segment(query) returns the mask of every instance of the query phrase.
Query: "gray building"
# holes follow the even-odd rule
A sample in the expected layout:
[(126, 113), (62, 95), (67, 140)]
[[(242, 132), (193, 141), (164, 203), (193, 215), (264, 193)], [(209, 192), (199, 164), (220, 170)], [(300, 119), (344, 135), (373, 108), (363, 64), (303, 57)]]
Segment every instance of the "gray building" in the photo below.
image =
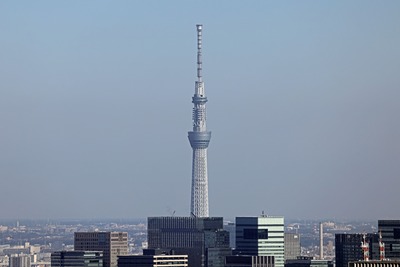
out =
[(31, 263), (30, 259), (30, 255), (20, 254), (18, 255), (11, 255), (9, 259), (9, 267), (30, 267)]
[(75, 232), (74, 237), (74, 247), (75, 251), (103, 251), (103, 267), (117, 267), (117, 256), (122, 255), (128, 255), (128, 236), (127, 232)]
[(382, 240), (385, 245), (385, 257), (388, 259), (400, 259), (400, 220), (378, 220), (378, 231), (381, 232), (382, 236)]
[(103, 252), (97, 251), (58, 251), (51, 254), (51, 267), (103, 267)]
[(235, 248), (236, 244), (236, 230), (235, 223), (233, 222), (226, 222), (228, 223), (224, 224), (224, 230), (228, 231), (230, 235), (230, 246), (231, 248)]
[(235, 254), (241, 255), (264, 256), (274, 256), (274, 263), (275, 267), (284, 267), (285, 248), (284, 239), (284, 218), (279, 216), (263, 216), (259, 217), (236, 217), (236, 245)]
[(284, 234), (285, 248), (285, 261), (291, 259), (297, 259), (300, 255), (301, 257), (301, 252), (300, 235), (296, 233), (286, 233)]
[(222, 217), (197, 218), (198, 217), (148, 217), (148, 249), (159, 249), (167, 251), (171, 250), (175, 251), (175, 254), (188, 255), (188, 263), (190, 267), (205, 267), (210, 261), (210, 267), (223, 266), (223, 257), (230, 253), (229, 242), (229, 233), (223, 229), (223, 221)]

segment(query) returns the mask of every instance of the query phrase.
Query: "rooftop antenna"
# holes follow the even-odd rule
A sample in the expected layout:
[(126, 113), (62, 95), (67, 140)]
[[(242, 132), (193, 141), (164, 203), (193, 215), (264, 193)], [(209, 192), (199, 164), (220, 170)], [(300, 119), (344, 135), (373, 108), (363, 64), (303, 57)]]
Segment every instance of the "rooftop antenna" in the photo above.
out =
[(197, 57), (197, 74), (198, 82), (202, 82), (202, 51), (201, 53), (202, 45), (202, 27), (201, 23), (196, 25), (197, 29), (197, 50), (198, 48)]
[(379, 235), (379, 249), (380, 261), (386, 260), (385, 259), (385, 245), (382, 241), (382, 234), (380, 230)]
[(363, 255), (364, 261), (369, 261), (369, 244), (366, 240), (366, 234), (363, 234), (363, 241), (361, 243), (361, 247), (363, 251)]

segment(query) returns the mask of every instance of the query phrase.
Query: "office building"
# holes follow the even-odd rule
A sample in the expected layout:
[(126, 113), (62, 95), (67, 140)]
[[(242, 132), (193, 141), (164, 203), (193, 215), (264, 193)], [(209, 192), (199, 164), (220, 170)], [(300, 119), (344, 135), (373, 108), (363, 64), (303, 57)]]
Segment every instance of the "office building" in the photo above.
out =
[(263, 216), (259, 217), (236, 217), (236, 245), (235, 254), (240, 255), (269, 256), (274, 256), (274, 261), (275, 267), (283, 267), (284, 265), (285, 250), (284, 237), (284, 218), (279, 216)]
[(75, 251), (99, 251), (103, 252), (103, 267), (117, 267), (117, 256), (122, 255), (128, 255), (128, 234), (125, 232), (75, 232), (74, 239), (74, 247)]
[(22, 254), (14, 254), (9, 257), (9, 267), (30, 267), (31, 263), (30, 259), (30, 255)]
[(378, 220), (378, 230), (382, 235), (382, 242), (384, 243), (385, 249), (385, 257), (388, 259), (400, 259), (400, 220)]
[(173, 251), (150, 250), (146, 250), (145, 255), (138, 255), (118, 256), (118, 267), (166, 267), (164, 266), (173, 267), (188, 267), (188, 255), (175, 255)]
[(285, 246), (285, 260), (297, 259), (301, 254), (300, 234), (294, 233), (286, 233), (284, 234)]
[[(361, 245), (364, 239), (364, 234), (355, 233), (357, 234), (335, 234), (335, 253), (336, 267), (348, 267), (348, 263), (352, 261), (356, 261), (363, 260), (364, 256), (363, 251)], [(365, 234), (365, 239), (369, 246), (369, 259), (379, 259), (379, 244), (378, 242), (379, 238), (379, 234)]]
[(190, 267), (201, 267), (208, 266), (208, 260), (212, 266), (220, 266), (222, 257), (230, 253), (229, 244), (229, 233), (223, 229), (223, 219), (219, 217), (201, 218), (191, 217), (148, 217), (148, 245), (149, 249), (158, 249), (166, 251), (173, 250), (175, 254), (188, 255), (188, 263)]
[(103, 252), (97, 251), (58, 251), (51, 254), (51, 267), (103, 267)]
[(192, 177), (191, 200), (191, 215), (197, 217), (209, 217), (208, 188), (207, 150), (211, 137), (211, 132), (206, 129), (206, 107), (207, 99), (205, 92), (204, 83), (202, 79), (202, 25), (196, 25), (197, 29), (197, 80), (195, 83), (195, 93), (192, 98), (192, 102), (194, 105), (192, 113), (193, 117), (193, 130), (188, 132), (188, 137), (193, 151), (192, 162)]
[(321, 260), (319, 259), (317, 260), (312, 257), (304, 257), (300, 256), (296, 259), (290, 259), (286, 260), (285, 265), (285, 267), (333, 267), (333, 262), (329, 260)]
[(275, 266), (274, 261), (274, 256), (259, 256), (239, 255), (235, 255), (233, 256), (227, 256), (226, 259), (225, 263), (225, 267), (273, 267)]

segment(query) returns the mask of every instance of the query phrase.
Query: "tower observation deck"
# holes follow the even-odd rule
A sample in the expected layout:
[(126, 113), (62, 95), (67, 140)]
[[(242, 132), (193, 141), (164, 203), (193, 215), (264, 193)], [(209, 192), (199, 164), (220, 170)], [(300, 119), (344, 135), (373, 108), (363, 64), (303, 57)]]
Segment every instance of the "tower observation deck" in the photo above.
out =
[(204, 83), (202, 79), (202, 25), (196, 25), (197, 29), (197, 80), (195, 83), (195, 93), (191, 100), (194, 105), (193, 110), (193, 130), (188, 132), (188, 137), (193, 150), (192, 165), (192, 176), (191, 199), (191, 215), (197, 217), (209, 217), (208, 190), (207, 152), (207, 150), (211, 137), (211, 132), (206, 130), (206, 107), (207, 97), (205, 96)]

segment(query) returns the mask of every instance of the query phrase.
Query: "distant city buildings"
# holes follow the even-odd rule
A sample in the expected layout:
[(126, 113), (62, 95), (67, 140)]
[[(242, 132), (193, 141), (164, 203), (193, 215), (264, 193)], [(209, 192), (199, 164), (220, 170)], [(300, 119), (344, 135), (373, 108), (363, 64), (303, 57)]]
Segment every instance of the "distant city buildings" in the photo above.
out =
[(276, 267), (283, 267), (285, 254), (284, 249), (284, 218), (276, 216), (261, 216), (259, 217), (236, 217), (236, 245), (235, 254), (241, 255), (264, 256), (274, 256), (274, 263)]
[(51, 254), (51, 267), (103, 267), (103, 252), (97, 251), (58, 251)]
[(128, 234), (125, 232), (75, 232), (74, 235), (74, 251), (99, 251), (103, 252), (103, 267), (117, 267), (117, 256), (122, 255), (128, 255)]

